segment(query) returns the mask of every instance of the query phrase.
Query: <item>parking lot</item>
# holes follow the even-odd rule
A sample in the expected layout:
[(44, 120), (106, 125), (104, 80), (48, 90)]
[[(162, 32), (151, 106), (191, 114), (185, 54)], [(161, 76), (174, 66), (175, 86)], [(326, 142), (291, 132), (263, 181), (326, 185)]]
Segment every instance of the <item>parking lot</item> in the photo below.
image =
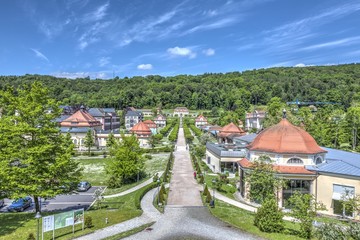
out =
[[(65, 195), (59, 195), (54, 198), (50, 199), (41, 199), (41, 212), (48, 211), (65, 211), (75, 209), (83, 208), (87, 208), (91, 205), (94, 200), (94, 191), (100, 187), (91, 187), (88, 191), (84, 192), (74, 192), (73, 194)], [(5, 199), (5, 206), (0, 209), (0, 212), (8, 212), (7, 207), (11, 204), (13, 200)], [(34, 212), (34, 201), (31, 207), (27, 208), (24, 212)]]

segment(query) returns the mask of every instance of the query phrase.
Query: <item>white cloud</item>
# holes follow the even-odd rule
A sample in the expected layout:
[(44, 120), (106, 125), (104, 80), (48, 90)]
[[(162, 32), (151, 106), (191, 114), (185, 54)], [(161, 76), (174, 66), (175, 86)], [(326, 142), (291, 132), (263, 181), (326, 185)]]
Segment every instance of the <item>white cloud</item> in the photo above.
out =
[(342, 46), (346, 45), (350, 45), (356, 43), (358, 43), (358, 41), (360, 38), (360, 36), (356, 36), (358, 37), (352, 37), (341, 39), (334, 41), (327, 42), (325, 43), (317, 44), (306, 47), (305, 47), (299, 50), (315, 50), (323, 48), (332, 47)]
[(137, 69), (142, 70), (151, 70), (153, 68), (152, 64), (141, 64), (137, 66)]
[(215, 54), (215, 50), (211, 48), (207, 49), (202, 51), (204, 55), (205, 54), (207, 56), (211, 56)]
[(109, 2), (106, 3), (100, 6), (93, 11), (84, 15), (82, 19), (82, 20), (84, 23), (95, 22), (101, 20), (105, 17), (107, 13), (106, 13), (109, 6)]
[(108, 57), (101, 57), (99, 60), (99, 66), (102, 67), (103, 67), (109, 64), (110, 63), (110, 59), (112, 58)]
[(183, 35), (185, 35), (190, 34), (195, 32), (200, 31), (208, 30), (221, 28), (229, 26), (233, 24), (239, 20), (238, 17), (230, 17), (222, 19), (209, 23), (201, 24), (190, 29), (184, 32)]
[(296, 64), (295, 67), (305, 67), (307, 66), (303, 63), (298, 63), (300, 64)]
[(191, 59), (196, 57), (196, 53), (194, 52), (189, 48), (181, 48), (177, 46), (176, 47), (167, 49), (167, 53), (171, 55), (172, 56), (178, 56), (189, 57)]
[(49, 62), (49, 60), (44, 54), (37, 50), (32, 48), (29, 48), (35, 53), (36, 57), (41, 58), (41, 59), (46, 61)]
[(107, 21), (105, 22), (101, 22), (103, 23), (98, 22), (93, 25), (82, 34), (78, 40), (80, 50), (82, 50), (89, 46), (89, 44), (91, 44), (99, 41), (103, 35), (103, 32), (110, 26), (112, 22), (111, 21)]

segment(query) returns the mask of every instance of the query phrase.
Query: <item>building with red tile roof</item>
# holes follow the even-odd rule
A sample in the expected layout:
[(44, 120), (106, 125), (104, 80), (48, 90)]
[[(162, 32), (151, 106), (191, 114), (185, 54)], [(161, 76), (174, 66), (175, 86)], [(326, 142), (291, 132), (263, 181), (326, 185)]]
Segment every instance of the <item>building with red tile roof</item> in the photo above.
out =
[(140, 122), (131, 128), (130, 132), (136, 135), (140, 143), (140, 146), (145, 147), (149, 146), (149, 141), (148, 141), (152, 134), (151, 130), (144, 122)]
[(237, 137), (242, 136), (246, 134), (245, 131), (238, 126), (231, 122), (231, 123), (227, 125), (222, 128), (221, 129), (217, 135), (220, 144), (221, 143), (230, 143), (234, 142), (231, 140), (235, 137)]
[(173, 117), (174, 116), (176, 116), (181, 117), (189, 115), (189, 110), (185, 107), (178, 107), (174, 109)]
[(202, 115), (199, 115), (195, 120), (195, 126), (199, 128), (202, 126), (207, 125), (208, 123), (207, 119)]
[(152, 134), (156, 134), (157, 132), (157, 125), (151, 120), (145, 120), (144, 123), (145, 124), (149, 127), (152, 133)]
[(157, 126), (158, 128), (162, 128), (166, 126), (166, 117), (164, 115), (160, 114), (158, 114), (154, 120), (154, 122)]

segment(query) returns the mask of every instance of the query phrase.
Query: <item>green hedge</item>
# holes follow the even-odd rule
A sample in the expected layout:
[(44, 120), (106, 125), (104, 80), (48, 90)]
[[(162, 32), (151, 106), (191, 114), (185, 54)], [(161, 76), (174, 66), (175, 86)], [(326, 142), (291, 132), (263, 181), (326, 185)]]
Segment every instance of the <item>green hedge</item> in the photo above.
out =
[(174, 142), (177, 140), (178, 136), (179, 127), (179, 123), (177, 121), (169, 136), (169, 141)]
[(169, 172), (171, 169), (173, 164), (174, 158), (174, 156), (172, 152), (169, 157), (165, 171), (163, 175), (163, 182), (168, 182), (169, 180)]
[(140, 189), (143, 191), (139, 191), (136, 193), (135, 200), (135, 204), (136, 208), (141, 209), (141, 200), (145, 194), (157, 186), (157, 183), (156, 182), (152, 182), (152, 183)]
[(169, 146), (165, 146), (157, 148), (146, 148), (142, 149), (142, 152), (145, 153), (152, 153), (167, 152), (172, 152), (174, 149), (173, 145), (167, 145)]

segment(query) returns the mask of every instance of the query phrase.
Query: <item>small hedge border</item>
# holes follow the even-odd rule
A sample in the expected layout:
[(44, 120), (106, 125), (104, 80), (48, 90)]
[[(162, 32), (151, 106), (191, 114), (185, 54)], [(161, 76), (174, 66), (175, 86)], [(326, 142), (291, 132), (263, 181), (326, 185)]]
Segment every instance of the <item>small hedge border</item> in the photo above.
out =
[(141, 200), (147, 192), (148, 192), (157, 186), (157, 183), (155, 182), (154, 182), (150, 183), (150, 184), (146, 186), (141, 189), (142, 191), (137, 192), (135, 198), (135, 204), (136, 208), (141, 209)]

